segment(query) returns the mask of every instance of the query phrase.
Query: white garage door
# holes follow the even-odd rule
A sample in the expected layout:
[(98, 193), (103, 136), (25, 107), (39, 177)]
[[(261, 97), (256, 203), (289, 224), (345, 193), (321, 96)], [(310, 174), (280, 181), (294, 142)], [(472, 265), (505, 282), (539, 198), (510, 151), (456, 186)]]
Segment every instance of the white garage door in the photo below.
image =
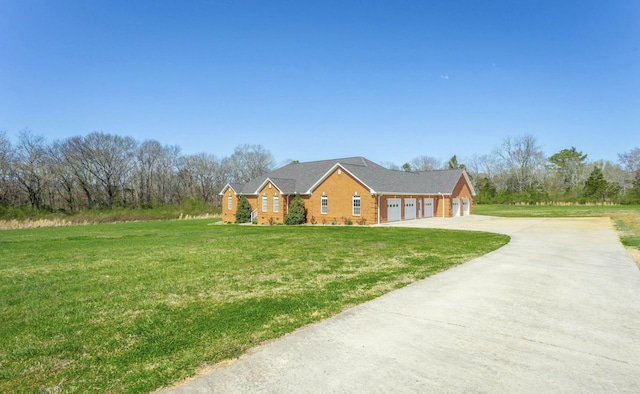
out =
[(387, 212), (388, 222), (400, 221), (401, 219), (401, 199), (397, 198), (393, 198), (395, 199), (388, 199), (387, 202)]
[(424, 201), (424, 215), (422, 215), (426, 218), (429, 218), (434, 216), (434, 199), (432, 198), (425, 198)]
[(454, 198), (452, 201), (452, 216), (455, 217), (459, 217), (460, 215), (460, 199), (458, 198)]
[(416, 199), (414, 198), (408, 198), (404, 200), (405, 216), (405, 220), (412, 220), (416, 219)]
[(467, 216), (470, 215), (470, 200), (465, 198), (465, 199), (461, 200), (463, 201), (462, 206), (463, 204), (463, 216)]

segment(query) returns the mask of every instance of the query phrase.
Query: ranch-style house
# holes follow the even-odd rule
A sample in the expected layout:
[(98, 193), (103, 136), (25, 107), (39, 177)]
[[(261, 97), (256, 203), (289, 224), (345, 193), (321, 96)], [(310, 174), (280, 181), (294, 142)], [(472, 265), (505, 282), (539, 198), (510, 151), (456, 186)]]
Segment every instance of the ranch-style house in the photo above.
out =
[(298, 193), (302, 198), (307, 212), (306, 219), (308, 223), (326, 224), (350, 222), (364, 224), (373, 224), (433, 217), (453, 217), (471, 214), (475, 192), (466, 172), (462, 169), (413, 172), (390, 170), (362, 157), (339, 159), (289, 164), (243, 184), (228, 183), (220, 193), (222, 197), (222, 218), (224, 223), (235, 222), (235, 215), (241, 196), (246, 196), (252, 207), (252, 220), (260, 224), (271, 223), (283, 223), (290, 203)]

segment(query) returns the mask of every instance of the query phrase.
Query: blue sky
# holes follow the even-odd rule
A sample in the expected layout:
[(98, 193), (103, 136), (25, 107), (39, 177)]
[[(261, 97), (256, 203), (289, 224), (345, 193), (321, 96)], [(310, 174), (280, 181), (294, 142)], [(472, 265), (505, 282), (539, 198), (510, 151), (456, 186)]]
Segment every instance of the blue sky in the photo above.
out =
[(20, 130), (27, 128), (51, 141), (98, 131), (180, 146), (185, 154), (204, 152), (224, 158), (240, 143), (261, 144), (280, 162), (289, 159), (304, 161), (362, 155), (374, 161), (401, 164), (423, 154), (445, 160), (455, 154), (461, 159), (488, 153), (507, 137), (532, 134), (548, 155), (573, 146), (593, 159), (617, 160), (617, 155), (640, 145), (640, 1), (592, 1), (401, 1), (70, 1), (0, 0), (0, 126), (14, 142)]

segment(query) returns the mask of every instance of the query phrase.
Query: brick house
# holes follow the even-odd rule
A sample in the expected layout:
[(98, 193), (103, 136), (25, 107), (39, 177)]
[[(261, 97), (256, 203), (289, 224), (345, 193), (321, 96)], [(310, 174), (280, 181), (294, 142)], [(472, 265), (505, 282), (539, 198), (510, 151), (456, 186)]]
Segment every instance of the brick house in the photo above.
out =
[(390, 170), (362, 157), (288, 164), (263, 176), (243, 184), (227, 184), (220, 193), (222, 197), (222, 219), (224, 223), (235, 222), (235, 213), (241, 196), (246, 196), (252, 207), (252, 220), (261, 223), (283, 223), (290, 203), (298, 193), (302, 198), (307, 212), (307, 222), (320, 224), (343, 223), (349, 220), (354, 223), (369, 224), (434, 217), (451, 217), (471, 214), (475, 192), (466, 172), (462, 169), (409, 172)]

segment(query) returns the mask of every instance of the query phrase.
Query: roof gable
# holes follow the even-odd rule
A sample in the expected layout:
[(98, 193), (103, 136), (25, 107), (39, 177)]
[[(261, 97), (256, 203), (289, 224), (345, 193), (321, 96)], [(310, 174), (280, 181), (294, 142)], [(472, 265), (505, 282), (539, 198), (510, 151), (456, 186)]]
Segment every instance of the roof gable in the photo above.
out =
[(243, 186), (243, 184), (235, 183), (227, 183), (220, 193), (218, 194), (221, 195), (222, 195), (226, 193), (226, 191), (230, 189), (231, 190), (237, 195), (242, 188)]
[(357, 181), (369, 189), (372, 194), (376, 193), (371, 187), (352, 173), (340, 163), (336, 163), (333, 167), (326, 172), (321, 178), (310, 187), (306, 194), (310, 194), (321, 184), (337, 170), (343, 170)]

